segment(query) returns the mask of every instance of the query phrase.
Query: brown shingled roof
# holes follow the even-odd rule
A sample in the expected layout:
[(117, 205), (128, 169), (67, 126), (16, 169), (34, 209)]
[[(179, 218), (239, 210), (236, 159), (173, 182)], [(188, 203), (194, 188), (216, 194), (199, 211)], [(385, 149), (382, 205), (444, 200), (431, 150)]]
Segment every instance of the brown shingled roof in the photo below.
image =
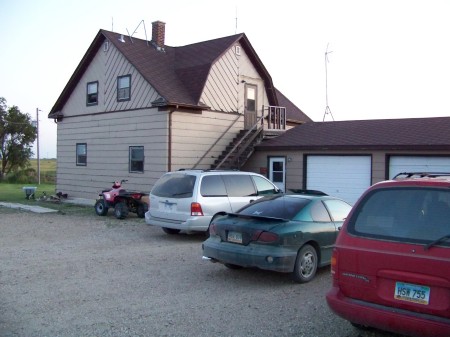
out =
[(312, 122), (303, 124), (289, 130), (284, 134), (278, 137), (264, 142), (257, 146), (257, 150), (402, 150), (406, 149), (425, 150), (450, 150), (450, 117), (436, 117), (430, 118), (389, 119), (371, 120), (361, 120), (326, 122)]
[(299, 108), (293, 103), (277, 89), (276, 88), (276, 93), (278, 100), (278, 105), (286, 108), (287, 114), (287, 121), (292, 122), (312, 122), (312, 120)]
[(70, 95), (99, 49), (107, 38), (155, 89), (162, 98), (160, 105), (178, 105), (201, 109), (205, 108), (199, 100), (211, 68), (215, 61), (225, 53), (234, 43), (239, 42), (263, 79), (270, 105), (278, 105), (278, 99), (282, 100), (288, 108), (288, 119), (293, 120), (306, 121), (311, 120), (283, 95), (274, 88), (271, 77), (248, 40), (244, 33), (180, 47), (165, 46), (163, 52), (155, 49), (150, 41), (124, 36), (125, 43), (119, 41), (121, 34), (104, 30), (100, 30), (50, 112), (48, 117), (53, 118), (63, 107)]

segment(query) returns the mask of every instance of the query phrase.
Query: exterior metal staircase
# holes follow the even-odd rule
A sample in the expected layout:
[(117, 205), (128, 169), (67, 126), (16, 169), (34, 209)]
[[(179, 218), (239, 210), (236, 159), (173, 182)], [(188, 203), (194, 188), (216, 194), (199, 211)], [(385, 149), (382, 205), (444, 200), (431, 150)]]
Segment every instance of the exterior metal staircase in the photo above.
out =
[(241, 130), (238, 135), (234, 138), (222, 153), (215, 161), (211, 168), (214, 169), (235, 169), (239, 170), (245, 163), (254, 151), (254, 147), (262, 141), (263, 137), (263, 128), (247, 130)]

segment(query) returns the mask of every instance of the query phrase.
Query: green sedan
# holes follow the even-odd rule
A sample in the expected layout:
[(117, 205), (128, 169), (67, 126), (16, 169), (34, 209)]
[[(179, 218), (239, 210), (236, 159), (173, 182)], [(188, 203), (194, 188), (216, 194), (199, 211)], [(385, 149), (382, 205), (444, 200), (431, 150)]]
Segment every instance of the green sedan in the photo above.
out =
[(314, 278), (318, 267), (322, 267), (330, 264), (334, 244), (341, 226), (351, 209), (350, 205), (344, 201), (327, 195), (291, 195), (283, 194), (263, 198), (244, 207), (236, 213), (218, 214), (212, 220), (209, 227), (209, 238), (202, 243), (203, 253), (203, 259), (222, 263), (229, 268), (234, 269), (245, 267), (252, 267), (286, 273), (292, 273), (293, 278), (296, 282), (303, 283), (308, 282)]

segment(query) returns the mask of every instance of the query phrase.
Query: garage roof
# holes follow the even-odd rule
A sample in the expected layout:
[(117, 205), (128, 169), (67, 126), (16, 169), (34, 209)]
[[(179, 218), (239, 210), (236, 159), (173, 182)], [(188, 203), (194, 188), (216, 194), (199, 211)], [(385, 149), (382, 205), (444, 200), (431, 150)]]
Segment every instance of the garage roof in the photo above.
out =
[(289, 130), (284, 134), (276, 138), (265, 141), (256, 147), (257, 150), (357, 150), (425, 150), (429, 151), (450, 150), (450, 117), (436, 117), (430, 118), (387, 119), (338, 121), (330, 122), (308, 122)]

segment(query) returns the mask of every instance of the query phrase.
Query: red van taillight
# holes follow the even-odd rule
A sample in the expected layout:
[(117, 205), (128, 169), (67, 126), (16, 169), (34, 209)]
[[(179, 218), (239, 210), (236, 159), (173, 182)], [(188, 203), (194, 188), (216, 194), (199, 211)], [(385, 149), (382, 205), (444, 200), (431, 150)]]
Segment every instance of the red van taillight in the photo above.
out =
[(338, 274), (338, 251), (335, 247), (333, 250), (333, 253), (331, 259), (331, 273), (334, 278), (336, 278)]
[(202, 216), (204, 215), (201, 207), (200, 203), (194, 202), (192, 203), (191, 204), (191, 216)]

